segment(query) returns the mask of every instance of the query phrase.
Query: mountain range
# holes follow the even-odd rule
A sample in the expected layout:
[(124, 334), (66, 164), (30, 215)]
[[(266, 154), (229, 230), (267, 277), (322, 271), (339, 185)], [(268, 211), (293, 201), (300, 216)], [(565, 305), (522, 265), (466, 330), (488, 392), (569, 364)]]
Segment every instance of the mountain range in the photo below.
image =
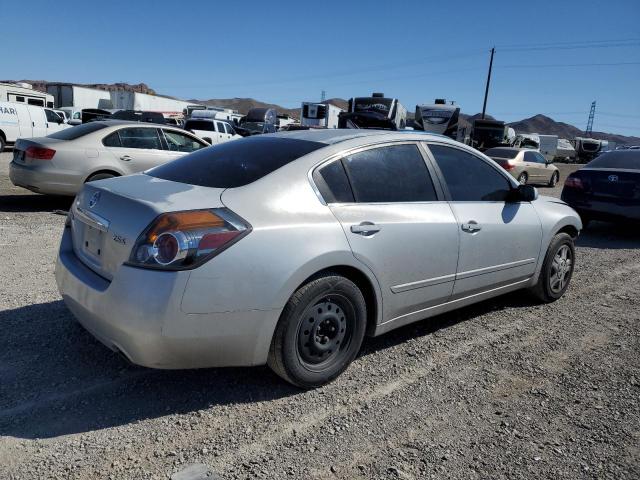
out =
[[(549, 117), (542, 114), (538, 114), (516, 122), (508, 123), (518, 133), (534, 133), (556, 135), (560, 138), (572, 139), (577, 136), (584, 136), (584, 131), (570, 124), (556, 121)], [(249, 109), (257, 107), (275, 108), (281, 114), (286, 114), (299, 119), (300, 108), (286, 108), (276, 104), (268, 103), (251, 98), (229, 98), (225, 99), (190, 99), (188, 102), (234, 109), (245, 115)], [(157, 95), (156, 91), (143, 82), (135, 85), (125, 83), (114, 83), (112, 84), (73, 84), (86, 87), (107, 90), (123, 90)], [(612, 141), (618, 144), (627, 144), (640, 145), (640, 137), (601, 132), (592, 132), (592, 138)], [(460, 126), (470, 126), (473, 119), (479, 118), (480, 114), (470, 115), (460, 113)], [(19, 80), (32, 84), (36, 90), (46, 91), (47, 81), (43, 80)], [(332, 98), (325, 101), (343, 109), (347, 109), (347, 100), (340, 98)], [(9, 80), (0, 82), (13, 83)], [(412, 117), (411, 111), (408, 117)]]

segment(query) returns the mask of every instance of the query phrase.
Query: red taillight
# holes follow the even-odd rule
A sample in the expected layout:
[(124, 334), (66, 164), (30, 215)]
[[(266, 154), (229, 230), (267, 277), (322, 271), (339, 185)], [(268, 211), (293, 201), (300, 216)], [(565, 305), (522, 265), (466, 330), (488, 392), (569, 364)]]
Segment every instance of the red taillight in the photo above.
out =
[(564, 187), (572, 188), (582, 190), (584, 189), (584, 185), (581, 179), (578, 177), (569, 176), (565, 181)]
[(504, 169), (508, 171), (514, 169), (515, 167), (515, 165), (509, 160), (501, 160), (496, 159), (495, 161)]
[(39, 160), (51, 160), (57, 151), (45, 147), (31, 146), (26, 149), (25, 153), (26, 157), (28, 157)]

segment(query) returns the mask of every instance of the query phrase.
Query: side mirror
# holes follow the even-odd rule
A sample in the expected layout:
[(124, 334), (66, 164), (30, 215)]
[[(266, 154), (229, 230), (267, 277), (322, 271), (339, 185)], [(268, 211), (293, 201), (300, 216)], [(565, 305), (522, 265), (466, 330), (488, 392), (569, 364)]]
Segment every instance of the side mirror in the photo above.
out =
[(514, 192), (514, 201), (519, 201), (530, 202), (535, 201), (538, 197), (538, 192), (536, 188), (530, 185), (519, 185)]

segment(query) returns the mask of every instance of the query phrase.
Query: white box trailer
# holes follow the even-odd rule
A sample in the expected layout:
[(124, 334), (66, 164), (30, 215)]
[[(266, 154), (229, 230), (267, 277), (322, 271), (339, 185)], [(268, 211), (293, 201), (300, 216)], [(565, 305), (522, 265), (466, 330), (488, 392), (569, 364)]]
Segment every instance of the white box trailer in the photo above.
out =
[(339, 114), (344, 111), (337, 106), (327, 103), (303, 102), (301, 107), (300, 124), (303, 126), (322, 128), (338, 128)]
[(65, 83), (49, 83), (46, 91), (54, 97), (56, 107), (69, 107), (77, 110), (81, 110), (87, 108), (100, 108), (104, 109), (111, 108), (111, 97), (109, 91), (89, 88)]
[(50, 94), (33, 89), (32, 85), (23, 82), (21, 83), (0, 83), (0, 102), (12, 102), (43, 107), (52, 108), (56, 106), (54, 102), (54, 97)]
[(193, 103), (161, 96), (152, 95), (135, 92), (120, 90), (115, 91), (111, 91), (112, 108), (124, 110), (149, 111), (158, 112), (165, 114), (182, 114), (188, 107), (193, 105)]
[(69, 127), (60, 116), (51, 109), (33, 105), (29, 105), (22, 102), (0, 102), (0, 153), (7, 145), (13, 145), (18, 138), (24, 138), (43, 137)]
[(557, 155), (558, 149), (558, 135), (545, 135), (534, 133), (529, 134), (518, 134), (514, 143), (515, 147), (533, 148), (537, 150), (551, 163)]

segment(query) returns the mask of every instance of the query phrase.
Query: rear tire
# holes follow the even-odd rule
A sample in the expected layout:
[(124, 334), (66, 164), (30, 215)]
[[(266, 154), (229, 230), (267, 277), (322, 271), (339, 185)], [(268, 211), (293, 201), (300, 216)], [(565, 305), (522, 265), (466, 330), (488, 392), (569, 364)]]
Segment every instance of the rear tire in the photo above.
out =
[(557, 184), (559, 180), (559, 171), (558, 173), (557, 171), (553, 173), (549, 183), (548, 186), (551, 187), (555, 187)]
[(115, 176), (118, 176), (110, 173), (97, 173), (92, 175), (87, 179), (85, 183), (100, 180), (117, 177)]
[(518, 176), (517, 181), (522, 185), (526, 185), (528, 180), (528, 176), (526, 172), (523, 172)]
[(531, 288), (531, 293), (539, 300), (544, 303), (550, 303), (560, 298), (564, 294), (568, 287), (572, 276), (575, 264), (575, 255), (574, 242), (571, 236), (565, 233), (558, 233), (552, 240), (548, 248), (537, 283), (534, 287)]
[(289, 383), (302, 388), (314, 388), (329, 383), (342, 373), (354, 359), (359, 351), (365, 334), (367, 313), (365, 299), (357, 286), (345, 277), (332, 273), (328, 273), (313, 279), (298, 289), (289, 300), (282, 313), (272, 340), (267, 363), (273, 371)]
[(0, 152), (1, 154), (4, 150), (6, 146), (6, 142), (2, 134), (0, 134)]

